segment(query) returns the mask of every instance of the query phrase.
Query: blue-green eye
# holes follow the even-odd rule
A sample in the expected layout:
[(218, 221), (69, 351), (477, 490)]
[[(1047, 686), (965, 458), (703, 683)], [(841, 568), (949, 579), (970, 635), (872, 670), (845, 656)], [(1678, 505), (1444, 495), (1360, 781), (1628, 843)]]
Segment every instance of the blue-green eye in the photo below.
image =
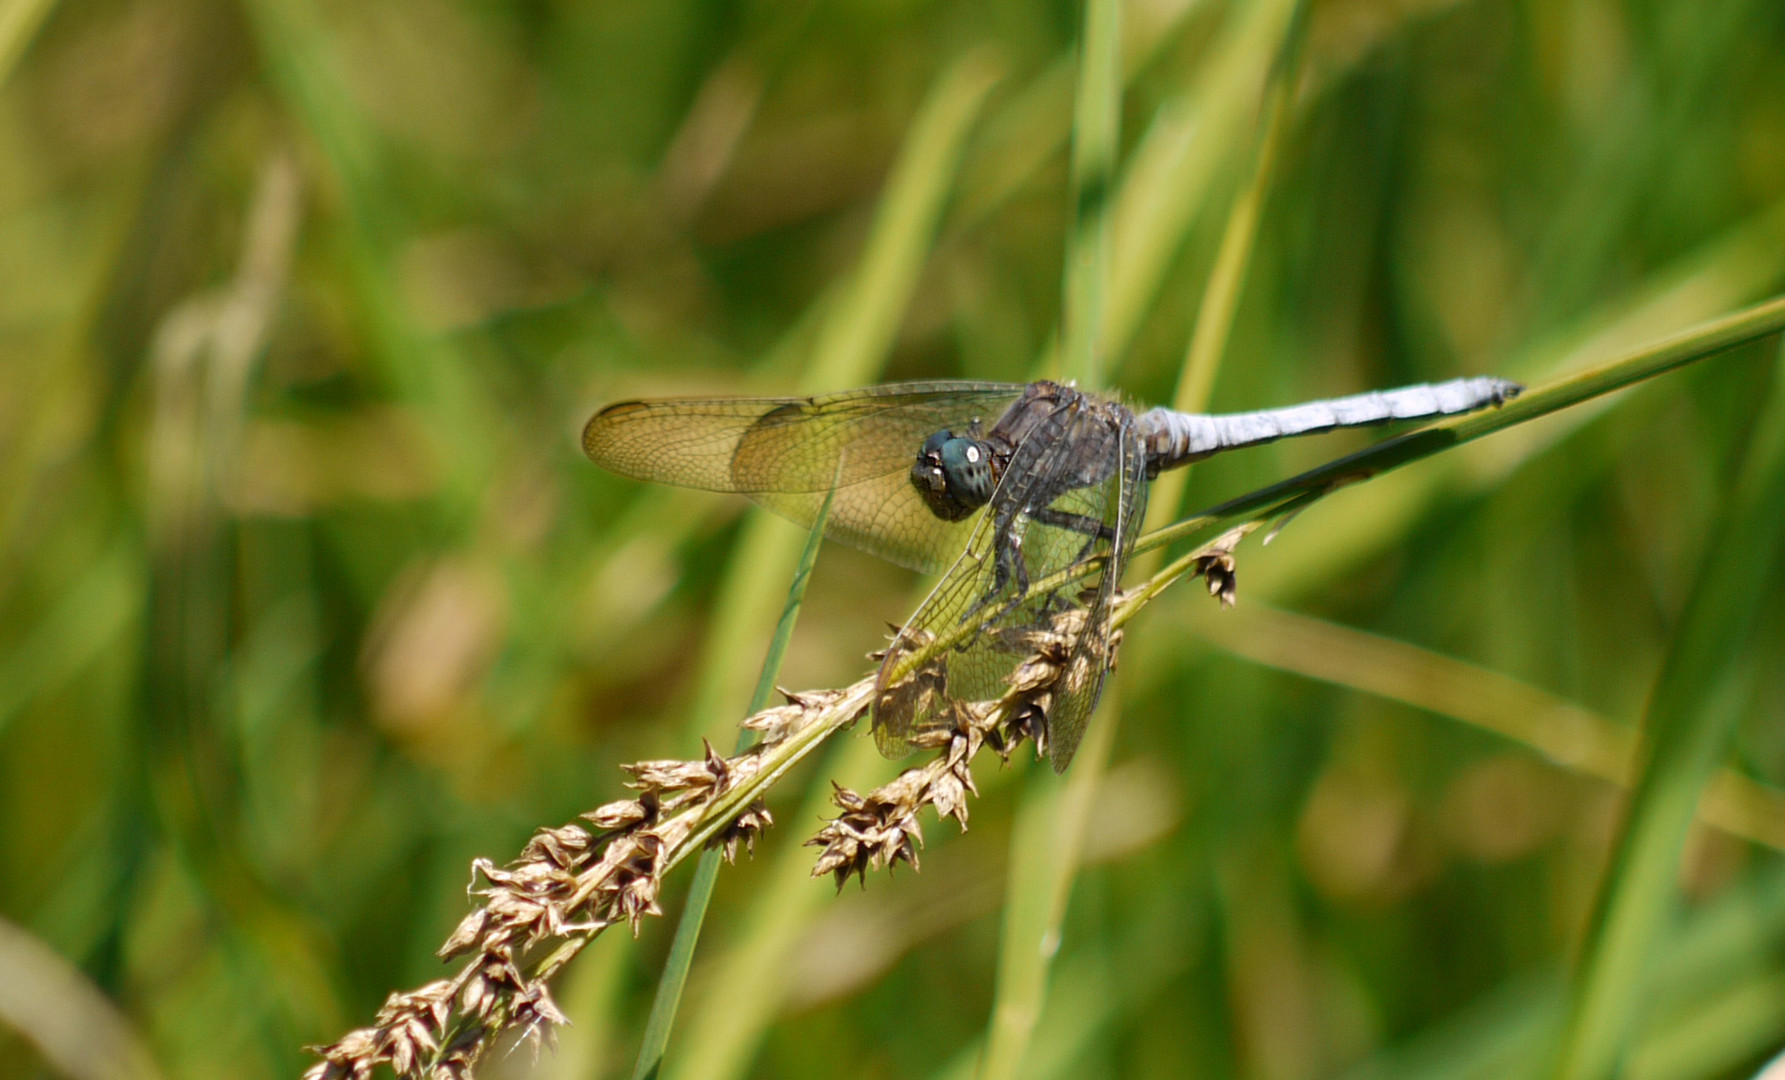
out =
[(927, 438), (911, 470), (912, 483), (932, 511), (946, 520), (954, 521), (965, 518), (989, 501), (995, 484), (989, 451), (979, 440), (942, 430)]

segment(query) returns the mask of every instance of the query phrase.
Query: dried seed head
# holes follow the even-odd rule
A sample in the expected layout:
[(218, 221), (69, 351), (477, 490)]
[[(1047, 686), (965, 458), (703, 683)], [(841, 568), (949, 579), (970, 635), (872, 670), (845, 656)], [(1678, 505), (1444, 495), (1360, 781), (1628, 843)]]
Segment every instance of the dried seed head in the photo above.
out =
[(808, 708), (796, 700), (790, 699), (788, 704), (763, 710), (745, 719), (741, 726), (759, 733), (761, 737), (760, 745), (772, 745), (782, 741), (802, 726), (809, 712)]
[(605, 830), (621, 829), (652, 820), (655, 816), (642, 800), (621, 800), (605, 804), (580, 816)]
[(720, 848), (727, 863), (735, 863), (737, 852), (741, 846), (750, 854), (754, 855), (754, 844), (758, 835), (772, 825), (773, 820), (763, 800), (758, 799), (735, 818), (727, 827), (708, 842), (708, 846)]
[(522, 862), (547, 861), (560, 868), (574, 866), (590, 848), (593, 838), (588, 831), (574, 824), (554, 828), (543, 828), (537, 831), (522, 851), (521, 858)]
[(1233, 608), (1237, 597), (1237, 577), (1235, 560), (1231, 554), (1223, 553), (1204, 556), (1196, 560), (1195, 572), (1204, 577), (1210, 595), (1218, 598), (1223, 608)]
[[(947, 655), (922, 660), (883, 686), (869, 678), (843, 690), (785, 694), (788, 704), (759, 712), (744, 723), (764, 737), (755, 748), (728, 759), (707, 745), (697, 761), (645, 761), (625, 767), (639, 797), (606, 804), (582, 816), (595, 828), (572, 824), (536, 832), (515, 861), (503, 867), (477, 859), (470, 891), (477, 903), (439, 950), (443, 957), (470, 955), (457, 977), (389, 998), (373, 1026), (349, 1032), (331, 1046), (311, 1048), (320, 1058), (304, 1080), (369, 1080), (385, 1065), (407, 1080), (470, 1080), (473, 1066), (503, 1032), (515, 1031), (539, 1045), (564, 1018), (549, 995), (547, 980), (594, 935), (621, 921), (638, 934), (644, 915), (661, 914), (657, 902), (666, 868), (684, 856), (694, 835), (709, 835), (731, 860), (773, 822), (760, 798), (738, 812), (717, 796), (782, 772), (830, 733), (858, 722), (875, 700), (928, 720), (910, 741), (936, 753), (928, 763), (865, 795), (838, 787), (833, 798), (841, 812), (809, 843), (822, 847), (814, 874), (832, 874), (839, 887), (852, 875), (905, 862), (917, 868), (923, 840), (918, 815), (925, 805), (967, 827), (969, 795), (977, 794), (970, 765), (983, 745), (1006, 758), (1025, 738), (1046, 752), (1049, 711), (1060, 693), (1081, 691), (1100, 675), (1094, 664), (1112, 661), (1121, 634), (1112, 628), (1103, 658), (1074, 655), (1091, 617), (1085, 607), (1067, 607), (1034, 626), (985, 628), (1017, 662), (997, 699), (964, 702), (947, 696)], [(1227, 604), (1233, 602), (1233, 547), (1249, 525), (1211, 545), (1194, 565)], [(893, 629), (907, 662), (933, 643), (933, 634)], [(776, 748), (816, 724), (821, 738)]]
[(449, 959), (469, 951), (482, 937), (491, 915), (487, 909), (478, 908), (467, 914), (447, 940), (437, 951), (437, 956), (444, 960)]
[[(475, 860), (469, 892), (476, 904), (440, 948), (442, 957), (468, 956), (458, 976), (388, 999), (372, 1026), (347, 1033), (330, 1046), (311, 1048), (320, 1059), (306, 1074), (306, 1080), (371, 1080), (384, 1065), (406, 1080), (470, 1080), (474, 1066), (501, 1035), (513, 1031), (538, 1046), (564, 1018), (550, 997), (547, 981), (594, 935), (621, 921), (637, 933), (645, 915), (662, 914), (657, 902), (665, 869), (687, 853), (691, 837), (721, 825), (715, 841), (732, 859), (773, 822), (760, 798), (740, 810), (714, 807), (717, 796), (757, 779), (768, 761), (780, 769), (820, 744), (816, 740), (776, 759), (770, 747), (774, 740), (819, 721), (827, 733), (856, 722), (872, 700), (872, 679), (845, 690), (788, 696), (789, 705), (752, 720), (769, 738), (752, 750), (728, 759), (708, 745), (697, 761), (648, 761), (627, 767), (639, 797), (610, 803), (582, 816), (595, 827), (573, 824), (538, 830), (514, 861), (501, 867), (486, 859)], [(899, 857), (896, 844), (916, 841), (895, 827), (892, 835), (873, 838), (891, 859)]]
[(1232, 607), (1236, 601), (1237, 591), (1236, 563), (1233, 554), (1241, 540), (1257, 527), (1257, 522), (1242, 525), (1230, 530), (1207, 545), (1203, 553), (1193, 560), (1191, 573), (1203, 576), (1211, 596), (1218, 597), (1224, 609)]
[(622, 769), (634, 776), (634, 781), (628, 785), (642, 791), (655, 793), (659, 795), (710, 786), (714, 780), (706, 761), (654, 760), (621, 765)]

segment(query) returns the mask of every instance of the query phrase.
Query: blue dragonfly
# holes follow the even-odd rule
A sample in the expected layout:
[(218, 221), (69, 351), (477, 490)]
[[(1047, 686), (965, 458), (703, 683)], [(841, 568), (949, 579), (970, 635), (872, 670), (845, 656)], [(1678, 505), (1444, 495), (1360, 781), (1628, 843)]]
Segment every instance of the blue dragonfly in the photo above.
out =
[[(1034, 730), (1057, 771), (1063, 771), (1078, 746), (1112, 660), (1111, 611), (1120, 577), (1144, 517), (1148, 482), (1159, 473), (1226, 450), (1335, 429), (1458, 414), (1501, 404), (1520, 393), (1520, 385), (1495, 377), (1473, 377), (1238, 414), (1202, 415), (1155, 408), (1136, 413), (1121, 401), (1055, 382), (936, 381), (896, 383), (806, 398), (659, 399), (616, 403), (596, 412), (583, 431), (583, 449), (595, 463), (626, 477), (741, 495), (808, 527), (834, 488), (826, 535), (904, 566), (945, 575), (887, 648), (876, 686), (873, 727), (881, 751), (899, 757), (925, 732), (954, 725), (961, 705), (1000, 697), (1043, 630), (1071, 624), (1060, 684), (1051, 691)], [(1042, 590), (1036, 582), (1069, 580), (1072, 584)], [(951, 643), (930, 659), (939, 638)]]

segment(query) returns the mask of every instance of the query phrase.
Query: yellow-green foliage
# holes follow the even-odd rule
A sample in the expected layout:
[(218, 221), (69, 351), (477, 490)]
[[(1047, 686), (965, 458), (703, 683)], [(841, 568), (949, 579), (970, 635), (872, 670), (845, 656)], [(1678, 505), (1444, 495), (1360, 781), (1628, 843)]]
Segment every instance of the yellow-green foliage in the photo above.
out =
[[(471, 859), (510, 860), (533, 832), (626, 795), (617, 764), (733, 745), (804, 537), (726, 496), (644, 488), (601, 473), (577, 453), (576, 430), (598, 404), (632, 395), (808, 392), (912, 376), (1018, 379), (1064, 370), (1146, 402), (1235, 410), (1473, 373), (1543, 385), (1618, 356), (1690, 358), (1652, 344), (1777, 293), (1785, 279), (1785, 9), (1775, 0), (1142, 0), (1124, 3), (753, 0), (0, 0), (0, 1075), (271, 1080), (309, 1067), (303, 1048), (369, 1022), (386, 996), (449, 974), (433, 954), (464, 914)], [(1785, 1040), (1785, 769), (1784, 390), (1775, 336), (1341, 488), (1238, 552), (1239, 608), (1227, 613), (1191, 584), (1160, 594), (1126, 626), (1119, 670), (1072, 772), (980, 760), (969, 834), (926, 820), (923, 868), (838, 894), (809, 874), (833, 780), (865, 790), (895, 774), (865, 737), (840, 738), (774, 787), (756, 857), (722, 871), (662, 1070), (670, 1078), (964, 1077), (984, 1076), (1182, 1078), (1749, 1077)], [(599, 936), (557, 979), (558, 1051), (493, 1056), (479, 1075), (581, 1080), (631, 1071), (689, 869), (667, 878), (663, 918)], [(827, 545), (778, 680), (793, 689), (850, 685), (922, 593), (908, 573)], [(1232, 453), (1155, 494), (1157, 526), (1379, 439), (1351, 433)], [(1178, 550), (1136, 558), (1137, 582)]]

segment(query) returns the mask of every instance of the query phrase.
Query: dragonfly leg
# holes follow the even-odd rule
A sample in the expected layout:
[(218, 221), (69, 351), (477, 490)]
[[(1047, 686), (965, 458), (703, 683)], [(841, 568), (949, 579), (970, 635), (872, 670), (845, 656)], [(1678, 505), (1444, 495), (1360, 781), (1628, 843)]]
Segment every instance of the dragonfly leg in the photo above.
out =
[(1093, 554), (1096, 542), (1100, 539), (1114, 543), (1114, 530), (1102, 521), (1088, 515), (1050, 508), (1039, 508), (1030, 515), (1034, 521), (1049, 526), (1086, 535), (1086, 542), (1073, 560), (1074, 564), (1084, 561)]
[(1022, 543), (1020, 535), (1013, 535), (1011, 528), (1014, 516), (1006, 514), (1000, 518), (994, 531), (993, 542), (995, 551), (994, 576), (993, 584), (976, 606), (975, 611), (992, 602), (1007, 587), (1014, 572), (1018, 576), (1020, 584), (1026, 589), (1026, 572), (1021, 555)]
[(1010, 527), (1013, 515), (1005, 514), (995, 522), (993, 531), (994, 567), (992, 584), (974, 605), (960, 617), (963, 622), (974, 619), (995, 602), (1015, 577), (1016, 587), (1014, 594), (992, 617), (985, 620), (966, 641), (956, 647), (963, 650), (974, 643), (985, 626), (1002, 618), (1022, 602), (1028, 593), (1030, 582), (1020, 535), (1013, 535)]
[(1022, 540), (1020, 536), (1011, 536), (1003, 547), (1011, 566), (1000, 583), (980, 602), (982, 607), (994, 601), (1013, 573), (1017, 581), (1011, 595), (988, 622), (996, 622), (1002, 620), (1028, 598), (1030, 590), (1030, 578), (1027, 563), (1022, 551)]
[(1030, 513), (1031, 519), (1041, 524), (1087, 535), (1093, 540), (1100, 539), (1114, 541), (1114, 530), (1098, 518), (1083, 514), (1051, 508), (1037, 508)]
[(1015, 592), (1010, 604), (1012, 608), (1028, 595), (1030, 584), (1027, 562), (1022, 553), (1022, 541), (1020, 537), (1013, 537), (1008, 545), (1017, 581)]

